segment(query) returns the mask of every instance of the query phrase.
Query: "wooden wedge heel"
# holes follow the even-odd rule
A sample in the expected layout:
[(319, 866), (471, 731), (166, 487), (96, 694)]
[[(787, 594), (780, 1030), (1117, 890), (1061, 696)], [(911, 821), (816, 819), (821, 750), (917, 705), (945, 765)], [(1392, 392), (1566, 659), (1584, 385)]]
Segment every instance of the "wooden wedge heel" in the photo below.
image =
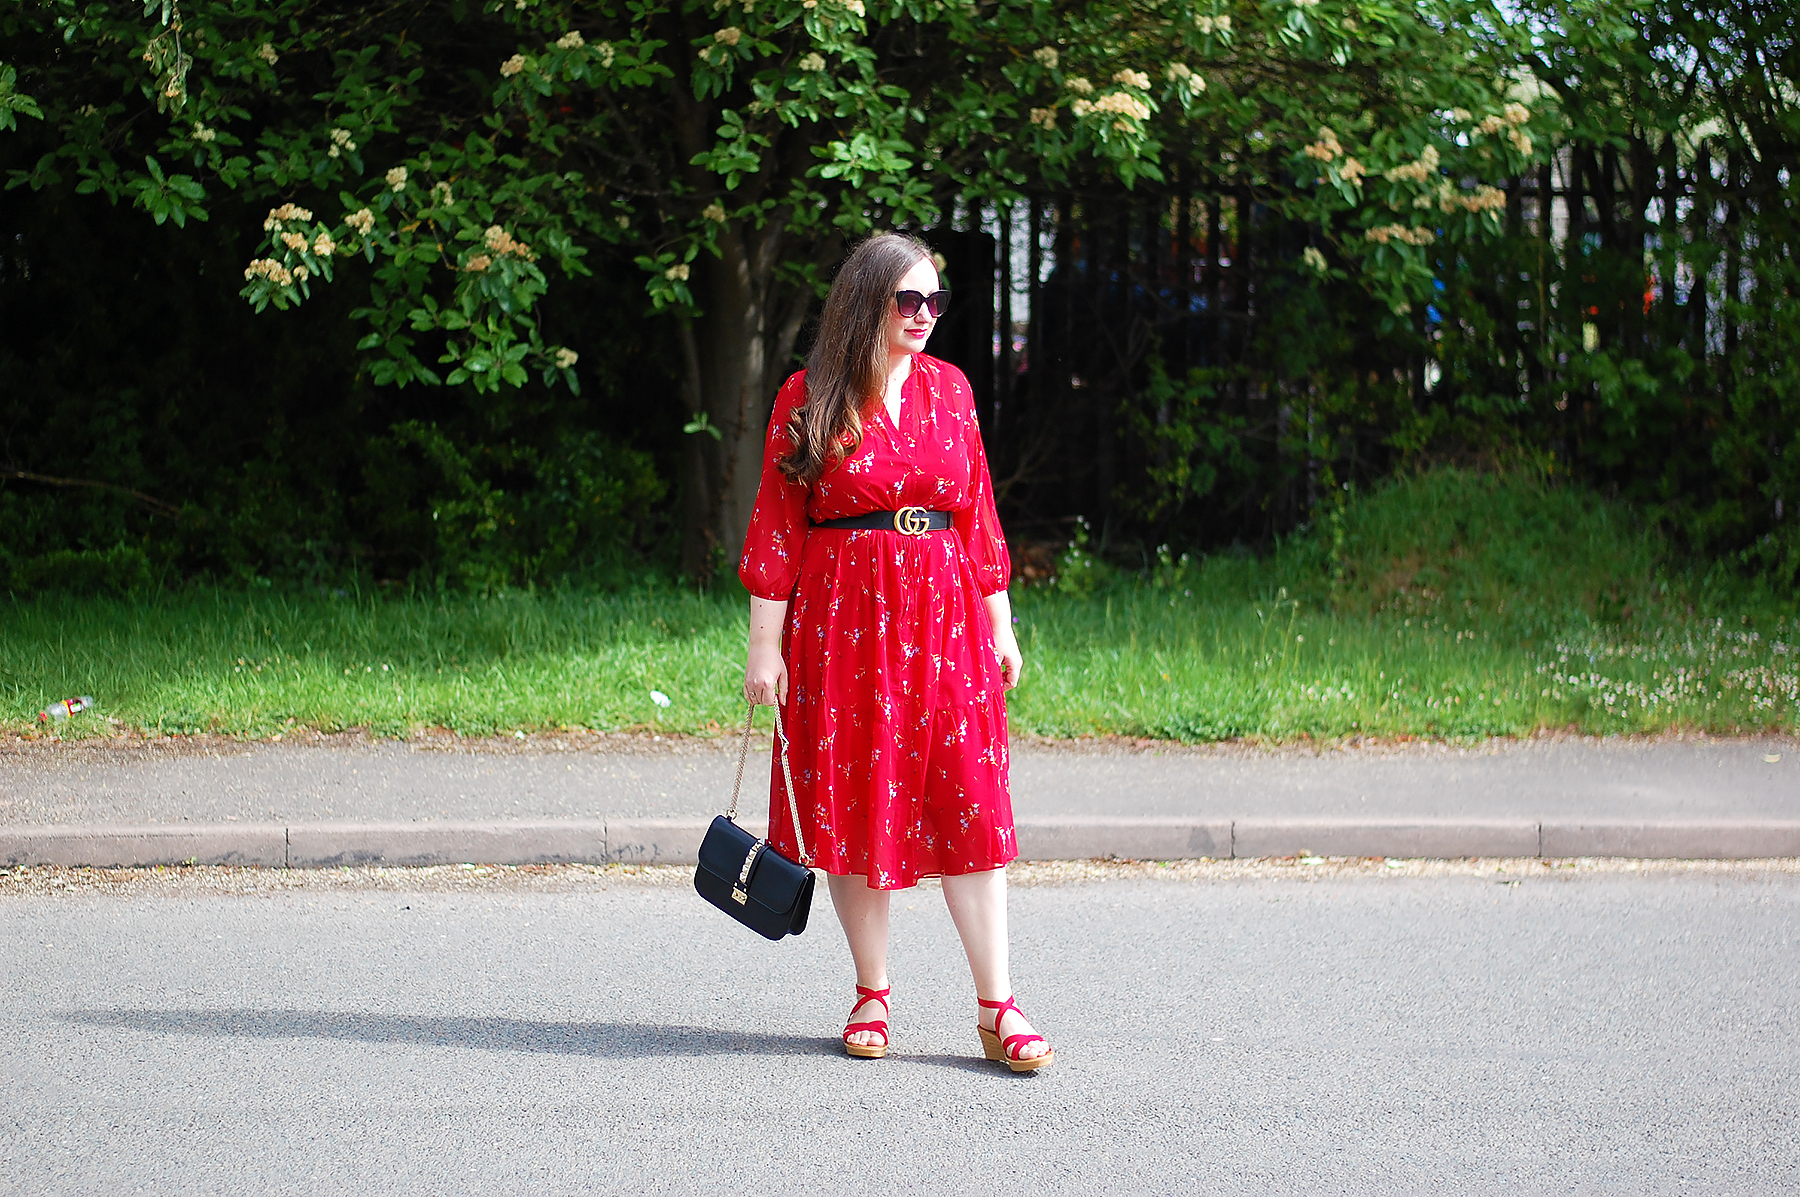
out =
[[(843, 1038), (846, 1051), (851, 1057), (877, 1059), (884, 1058), (889, 1049), (889, 1025), (886, 1017), (880, 1020), (848, 1023), (843, 1033)], [(891, 987), (876, 990), (859, 985), (855, 986), (859, 997), (851, 1012), (852, 1019), (865, 1004), (874, 1001), (881, 1002), (885, 1016), (889, 1011), (888, 997), (891, 993)], [(850, 1036), (860, 1032), (872, 1032), (882, 1035), (882, 1042), (877, 1045), (851, 1043)]]
[(1021, 1058), (1019, 1052), (1025, 1045), (1035, 1042), (1049, 1043), (1044, 1036), (1033, 1033), (1013, 1034), (1002, 1039), (998, 1032), (1002, 1021), (1008, 1012), (1016, 1014), (1023, 1020), (1025, 1016), (1016, 1004), (1016, 995), (997, 1002), (977, 998), (979, 1006), (996, 1011), (994, 1031), (977, 1024), (986, 1059), (1005, 1063), (1015, 1073), (1032, 1071), (1049, 1065), (1055, 1056), (1053, 1050), (1032, 1058)]

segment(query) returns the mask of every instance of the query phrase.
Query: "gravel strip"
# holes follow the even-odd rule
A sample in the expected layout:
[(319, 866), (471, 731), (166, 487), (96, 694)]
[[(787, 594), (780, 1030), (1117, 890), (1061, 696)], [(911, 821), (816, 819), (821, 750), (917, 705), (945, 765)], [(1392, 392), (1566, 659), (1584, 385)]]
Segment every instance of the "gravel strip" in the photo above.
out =
[[(692, 883), (692, 867), (616, 865), (463, 865), (408, 868), (277, 869), (216, 866), (133, 868), (30, 867), (0, 870), (0, 897), (110, 896), (129, 897), (271, 896), (289, 892), (575, 892), (621, 888), (687, 887)], [(1800, 857), (1747, 860), (1640, 860), (1616, 858), (1479, 858), (1436, 860), (1336, 857), (1285, 857), (1241, 860), (1193, 860), (1170, 862), (1099, 860), (1017, 863), (1008, 868), (1011, 885), (1033, 887), (1120, 881), (1227, 882), (1418, 878), (1478, 878), (1505, 884), (1628, 874), (1756, 879), (1800, 875)], [(920, 885), (932, 889), (939, 883), (929, 878)]]

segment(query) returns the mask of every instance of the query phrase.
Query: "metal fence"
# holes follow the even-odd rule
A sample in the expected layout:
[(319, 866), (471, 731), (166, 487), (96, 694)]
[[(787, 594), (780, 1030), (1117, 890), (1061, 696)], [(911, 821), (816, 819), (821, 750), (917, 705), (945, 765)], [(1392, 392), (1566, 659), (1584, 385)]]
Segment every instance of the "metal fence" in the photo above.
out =
[[(1563, 145), (1537, 174), (1507, 181), (1504, 238), (1439, 260), (1440, 298), (1397, 324), (1356, 282), (1320, 284), (1298, 267), (1307, 246), (1330, 250), (1317, 228), (1282, 218), (1255, 188), (1218, 186), (1204, 175), (1163, 187), (1037, 195), (1010, 207), (963, 210), (928, 238), (943, 254), (956, 300), (932, 348), (967, 371), (977, 394), (998, 490), (1012, 522), (1035, 536), (1057, 538), (1077, 514), (1092, 520), (1102, 541), (1175, 539), (1204, 546), (1261, 540), (1309, 520), (1324, 497), (1320, 482), (1369, 483), (1421, 446), (1401, 443), (1404, 429), (1452, 424), (1432, 413), (1479, 414), (1484, 437), (1509, 436), (1606, 479), (1618, 471), (1603, 389), (1582, 354), (1649, 363), (1680, 347), (1699, 365), (1679, 397), (1666, 392), (1650, 431), (1669, 441), (1703, 431), (1695, 403), (1742, 352), (1746, 322), (1755, 323), (1757, 220), (1785, 204), (1786, 174), (1752, 170), (1744, 154), (1670, 141), (1660, 147)], [(1232, 485), (1157, 520), (1131, 501), (1168, 447), (1141, 431), (1168, 413), (1131, 410), (1142, 403), (1152, 354), (1171, 378), (1199, 368), (1217, 372), (1211, 402), (1233, 430), (1239, 470)], [(1329, 439), (1318, 425), (1326, 408), (1333, 423)]]

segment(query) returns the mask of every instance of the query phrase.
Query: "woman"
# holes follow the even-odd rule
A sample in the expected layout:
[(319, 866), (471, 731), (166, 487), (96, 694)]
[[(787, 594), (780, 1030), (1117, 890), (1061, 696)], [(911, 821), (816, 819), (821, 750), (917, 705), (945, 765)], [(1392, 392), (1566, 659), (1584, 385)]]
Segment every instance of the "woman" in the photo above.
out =
[[(956, 368), (922, 353), (946, 300), (928, 247), (914, 238), (890, 234), (867, 239), (848, 257), (832, 285), (806, 369), (787, 380), (777, 397), (740, 573), (753, 598), (744, 694), (751, 703), (780, 704), (806, 843), (829, 876), (829, 890), (855, 962), (858, 998), (843, 1036), (849, 1055), (879, 1059), (889, 1050), (887, 957), (890, 892), (937, 875), (972, 968), (984, 1054), (1023, 1072), (1051, 1063), (1051, 1048), (1017, 1009), (1009, 979), (1005, 865), (1017, 855), (1010, 802), (1004, 691), (1017, 686), (1022, 668), (1006, 595), (1010, 572), (968, 381)], [(771, 782), (770, 840), (791, 857), (797, 850), (780, 769)]]

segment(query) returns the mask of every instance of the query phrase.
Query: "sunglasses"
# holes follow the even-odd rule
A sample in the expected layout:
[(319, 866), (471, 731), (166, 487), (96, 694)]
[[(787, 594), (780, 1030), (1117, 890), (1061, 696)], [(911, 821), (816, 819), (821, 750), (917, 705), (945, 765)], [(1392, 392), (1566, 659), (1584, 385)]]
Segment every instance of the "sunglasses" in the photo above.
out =
[(903, 290), (895, 293), (895, 298), (898, 311), (902, 317), (910, 319), (918, 313), (921, 307), (925, 307), (933, 319), (941, 317), (950, 299), (950, 291), (940, 290), (927, 295), (914, 290)]

